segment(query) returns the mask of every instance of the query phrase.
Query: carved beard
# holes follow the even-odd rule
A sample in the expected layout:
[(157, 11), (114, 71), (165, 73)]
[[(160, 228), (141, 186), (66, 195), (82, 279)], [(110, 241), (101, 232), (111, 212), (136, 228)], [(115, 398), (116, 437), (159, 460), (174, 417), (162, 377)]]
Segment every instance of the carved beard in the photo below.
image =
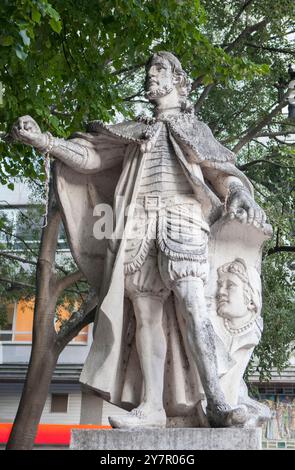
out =
[(165, 85), (166, 86), (155, 88), (157, 89), (149, 90), (147, 91), (145, 95), (150, 100), (154, 100), (161, 97), (165, 96), (171, 93), (173, 89), (173, 86)]

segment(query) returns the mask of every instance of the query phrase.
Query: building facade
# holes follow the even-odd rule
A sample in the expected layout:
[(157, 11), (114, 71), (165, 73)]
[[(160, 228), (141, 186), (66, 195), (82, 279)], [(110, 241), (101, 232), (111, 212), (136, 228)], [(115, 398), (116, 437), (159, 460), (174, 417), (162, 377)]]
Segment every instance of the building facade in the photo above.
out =
[[(104, 401), (96, 395), (88, 390), (84, 390), (79, 382), (80, 373), (89, 351), (92, 340), (92, 324), (82, 330), (67, 346), (61, 354), (54, 372), (40, 423), (51, 425), (55, 424), (66, 425), (108, 425), (108, 416), (112, 414), (124, 414), (124, 411)], [(22, 299), (17, 302), (13, 302), (8, 306), (6, 321), (0, 330), (0, 428), (8, 423), (12, 423), (16, 414), (25, 378), (31, 351), (34, 304), (34, 299)], [(269, 405), (272, 411), (272, 417), (269, 423), (265, 426), (264, 433), (265, 447), (276, 448), (295, 448), (295, 357), (292, 357), (289, 366), (280, 376), (275, 370), (270, 383), (260, 383), (257, 375), (251, 376), (251, 381), (260, 399)], [(18, 183), (13, 192), (3, 187), (0, 191), (0, 214), (4, 214), (13, 221), (15, 233), (26, 237), (27, 242), (32, 242), (30, 233), (24, 233), (22, 225), (19, 221), (19, 211), (23, 213), (33, 205), (27, 184)], [(20, 255), (22, 249), (17, 237), (13, 240), (9, 239), (0, 231), (0, 247), (8, 252)], [(62, 261), (71, 256), (61, 229), (58, 257)], [(67, 314), (66, 305), (59, 313), (64, 318)], [(59, 320), (57, 315), (56, 322), (57, 329)]]
[[(92, 324), (82, 330), (67, 346), (60, 355), (52, 380), (40, 422), (44, 424), (67, 424), (71, 425), (83, 424), (108, 425), (108, 415), (114, 412), (113, 406), (108, 404), (92, 393), (82, 390), (79, 380), (81, 371), (89, 350), (92, 339)], [(0, 424), (12, 423), (16, 414), (21, 395), (31, 351), (34, 307), (34, 299), (24, 298), (6, 305), (6, 321), (0, 328)], [(20, 242), (21, 237), (25, 237), (26, 243), (35, 243), (29, 229), (25, 234), (19, 217), (20, 213), (24, 214), (28, 208), (32, 209), (32, 202), (28, 185), (21, 183), (17, 183), (13, 192), (3, 186), (0, 191), (0, 214), (5, 216), (12, 224), (15, 236), (7, 237), (6, 233), (0, 231), (0, 249), (4, 252), (20, 257), (22, 256), (22, 246)], [(58, 254), (60, 264), (71, 256), (61, 229)], [(65, 318), (68, 314), (66, 307), (59, 308), (55, 326), (58, 330), (60, 318)], [(40, 220), (39, 230), (40, 232), (42, 223)], [(3, 282), (7, 281), (2, 277)]]

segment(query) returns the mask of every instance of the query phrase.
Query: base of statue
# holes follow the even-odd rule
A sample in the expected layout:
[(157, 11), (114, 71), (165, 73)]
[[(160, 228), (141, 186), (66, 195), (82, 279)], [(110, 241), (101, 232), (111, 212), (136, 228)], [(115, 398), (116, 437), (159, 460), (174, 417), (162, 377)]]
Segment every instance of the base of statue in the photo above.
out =
[(72, 429), (70, 449), (75, 450), (257, 450), (261, 449), (262, 435), (261, 428), (253, 428), (249, 429), (237, 428), (145, 428), (138, 429), (131, 430), (109, 429), (104, 430), (86, 429)]

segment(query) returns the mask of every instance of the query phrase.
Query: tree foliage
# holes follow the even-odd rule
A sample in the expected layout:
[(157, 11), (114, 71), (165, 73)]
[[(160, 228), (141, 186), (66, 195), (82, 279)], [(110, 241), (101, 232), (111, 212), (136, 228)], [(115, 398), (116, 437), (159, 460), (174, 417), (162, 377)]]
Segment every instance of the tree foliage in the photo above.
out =
[[(2, 83), (3, 99), (0, 116), (1, 132), (8, 131), (17, 116), (27, 114), (33, 115), (43, 128), (62, 136), (67, 135), (83, 126), (85, 121), (99, 118), (107, 121), (114, 120), (118, 111), (125, 117), (133, 116), (135, 95), (142, 99), (143, 92), (140, 80), (144, 63), (152, 51), (159, 49), (171, 50), (179, 56), (194, 81), (202, 75), (202, 83), (218, 82), (227, 88), (229, 83), (233, 84), (240, 80), (251, 80), (268, 71), (268, 65), (259, 54), (254, 55), (251, 50), (245, 52), (232, 44), (234, 38), (246, 24), (244, 18), (237, 21), (230, 34), (226, 34), (227, 24), (232, 23), (241, 2), (209, 2), (170, 0), (145, 1), (129, 0), (52, 1), (42, 0), (3, 0), (0, 7), (0, 79)], [(36, 177), (39, 173), (40, 158), (33, 156), (29, 149), (10, 147), (2, 145), (0, 154), (8, 156), (3, 159), (2, 182), (6, 181), (6, 175), (24, 174)], [(270, 16), (268, 30), (275, 29), (281, 35), (286, 29), (281, 18), (290, 13), (291, 2), (285, 2), (285, 8), (281, 7), (281, 17)], [(266, 13), (254, 2), (255, 9), (251, 15), (251, 23), (255, 24)], [(223, 44), (224, 39), (228, 41), (227, 45)]]
[[(286, 105), (286, 96), (288, 79), (287, 68), (294, 58), (295, 7), (293, 0), (224, 0), (87, 0), (2, 0), (0, 7), (0, 78), (2, 94), (0, 101), (0, 160), (0, 182), (13, 184), (15, 175), (44, 180), (43, 158), (22, 145), (12, 145), (6, 136), (17, 116), (31, 114), (44, 130), (49, 130), (55, 135), (66, 137), (92, 119), (101, 119), (108, 122), (133, 118), (138, 112), (139, 107), (149, 111), (149, 105), (143, 93), (144, 63), (154, 50), (168, 50), (179, 56), (192, 81), (191, 101), (201, 119), (208, 123), (217, 138), (237, 153), (237, 163), (254, 184), (256, 198), (266, 211), (274, 228), (274, 238), (265, 246), (263, 263), (265, 336), (257, 351), (262, 369), (269, 371), (272, 366), (282, 367), (286, 362), (285, 350), (289, 350), (295, 338), (293, 319), (294, 284), (293, 280), (294, 266), (292, 259), (295, 250), (294, 201), (295, 180), (294, 143), (285, 137), (295, 132), (294, 123), (282, 111)], [(275, 328), (281, 333), (275, 336)]]

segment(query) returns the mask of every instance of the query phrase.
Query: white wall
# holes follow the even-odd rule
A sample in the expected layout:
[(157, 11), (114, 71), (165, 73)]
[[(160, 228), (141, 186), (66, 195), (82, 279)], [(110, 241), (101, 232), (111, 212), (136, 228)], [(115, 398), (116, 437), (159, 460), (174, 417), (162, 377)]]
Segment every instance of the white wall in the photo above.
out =
[(0, 190), (0, 206), (10, 205), (14, 206), (23, 205), (29, 204), (29, 199), (31, 192), (29, 188), (29, 184), (22, 183), (16, 181), (15, 186), (13, 191), (6, 186), (1, 185)]
[[(81, 404), (81, 393), (79, 385), (69, 384), (65, 385), (61, 384), (53, 384), (50, 388), (50, 392), (47, 398), (41, 418), (40, 423), (63, 424), (79, 424), (80, 420)], [(7, 422), (13, 422), (17, 409), (21, 394), (22, 384), (4, 384), (0, 383), (0, 422), (4, 423)], [(68, 413), (50, 413), (51, 401), (51, 393), (59, 393), (69, 393), (68, 409)]]
[[(29, 362), (31, 347), (31, 343), (9, 342), (2, 342), (0, 345), (0, 363), (6, 364), (13, 363), (20, 363), (24, 364)], [(61, 354), (58, 360), (58, 364), (66, 363), (69, 364), (83, 364), (85, 361), (89, 351), (90, 345), (84, 344), (76, 344), (74, 343), (67, 346)]]

